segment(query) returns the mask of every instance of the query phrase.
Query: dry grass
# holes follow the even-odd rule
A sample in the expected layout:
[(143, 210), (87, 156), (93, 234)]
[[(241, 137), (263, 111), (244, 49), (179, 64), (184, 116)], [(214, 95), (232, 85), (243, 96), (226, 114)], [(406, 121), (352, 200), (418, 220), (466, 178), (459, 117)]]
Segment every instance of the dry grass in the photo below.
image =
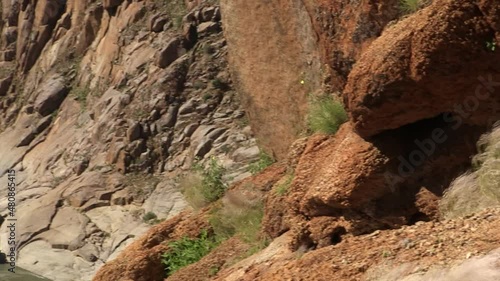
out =
[(317, 97), (311, 97), (309, 103), (308, 124), (311, 131), (315, 133), (334, 134), (336, 133), (341, 124), (347, 121), (348, 117), (343, 105), (339, 100), (330, 95), (325, 95)]
[(480, 153), (474, 157), (473, 162), (476, 169), (461, 176), (454, 180), (445, 194), (440, 204), (440, 210), (443, 217), (449, 219), (469, 215), (477, 212), (489, 207), (500, 206), (500, 127), (497, 123), (491, 133), (483, 135), (478, 143)]
[(191, 206), (196, 210), (201, 209), (209, 203), (204, 197), (202, 191), (203, 188), (202, 183), (202, 176), (198, 173), (190, 173), (182, 178), (180, 182), (180, 187), (187, 202)]
[(259, 244), (260, 240), (260, 229), (264, 211), (263, 212), (264, 207), (260, 198), (246, 195), (239, 191), (234, 190), (227, 193), (223, 199), (220, 206), (214, 209), (210, 218), (210, 222), (217, 236), (218, 236), (222, 239), (228, 239), (234, 235), (238, 235), (246, 242), (250, 244)]

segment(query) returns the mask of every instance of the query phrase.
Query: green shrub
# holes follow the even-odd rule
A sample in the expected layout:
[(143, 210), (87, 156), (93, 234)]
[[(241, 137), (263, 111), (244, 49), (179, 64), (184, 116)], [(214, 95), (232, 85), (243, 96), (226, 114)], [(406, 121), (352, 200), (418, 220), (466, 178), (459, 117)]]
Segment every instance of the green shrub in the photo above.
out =
[(202, 181), (201, 183), (203, 187), (202, 192), (203, 197), (209, 202), (213, 202), (222, 197), (227, 187), (222, 178), (225, 171), (225, 168), (221, 165), (219, 163), (215, 157), (211, 157), (206, 168), (203, 169), (201, 166), (194, 167), (200, 171), (201, 171), (202, 177)]
[(157, 215), (153, 212), (147, 212), (143, 217), (143, 221), (146, 222), (151, 221), (149, 220), (157, 219)]
[(342, 103), (329, 95), (324, 95), (324, 96), (312, 98), (309, 106), (308, 123), (310, 129), (314, 132), (329, 134), (333, 134), (337, 131), (341, 124), (347, 121), (347, 114), (344, 108)]
[(259, 155), (259, 159), (255, 162), (249, 165), (249, 170), (252, 174), (256, 174), (260, 172), (266, 168), (274, 163), (275, 161), (271, 156), (266, 153), (262, 151), (260, 151)]
[(400, 0), (400, 11), (406, 14), (410, 14), (414, 13), (420, 9), (425, 5), (428, 4), (429, 1), (423, 0)]
[(184, 177), (180, 184), (184, 195), (187, 201), (195, 208), (200, 208), (205, 206), (209, 203), (217, 200), (223, 196), (227, 188), (227, 186), (222, 178), (226, 168), (219, 164), (216, 158), (212, 157), (205, 168), (200, 163), (196, 163), (193, 167), (194, 173), (188, 175)]
[(178, 240), (170, 242), (168, 245), (168, 250), (161, 257), (161, 261), (165, 268), (168, 277), (178, 270), (193, 263), (197, 262), (219, 245), (219, 243), (213, 237), (209, 237), (206, 230), (203, 230), (199, 238), (192, 238), (184, 237)]

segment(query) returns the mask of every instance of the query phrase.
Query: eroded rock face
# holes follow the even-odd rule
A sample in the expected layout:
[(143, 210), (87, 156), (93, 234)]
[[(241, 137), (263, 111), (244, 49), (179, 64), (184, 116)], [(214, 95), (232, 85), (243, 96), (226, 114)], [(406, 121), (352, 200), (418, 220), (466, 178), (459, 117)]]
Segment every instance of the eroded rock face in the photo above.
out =
[[(498, 102), (499, 80), (499, 53), (490, 51), (485, 45), (490, 41), (498, 41), (498, 25), (489, 12), (485, 15), (481, 11), (493, 5), (488, 1), (435, 1), (432, 6), (403, 20), (396, 25), (385, 30), (383, 36), (374, 42), (362, 56), (351, 73), (345, 91), (345, 100), (357, 131), (364, 137), (373, 136), (385, 130), (397, 128), (427, 118), (431, 118), (445, 112), (456, 112), (464, 122), (482, 125), (490, 124), (499, 117), (494, 105)], [(454, 118), (449, 116), (450, 122)]]
[[(108, 1), (102, 2), (62, 1), (44, 1), (32, 2), (4, 1), (1, 51), (0, 98), (0, 191), (6, 192), (8, 168), (17, 170), (19, 220), (18, 239), (20, 252), (19, 265), (53, 280), (89, 280), (104, 263), (117, 257), (124, 248), (152, 227), (142, 216), (147, 212), (154, 212), (160, 220), (170, 218), (189, 207), (173, 178), (189, 172), (196, 156), (203, 158), (216, 157), (227, 169), (227, 178), (240, 179), (248, 177), (248, 165), (258, 159), (258, 147), (249, 127), (243, 120), (245, 112), (238, 100), (227, 66), (227, 47), (220, 29), (208, 28), (201, 39), (191, 35), (189, 43), (177, 29), (165, 22), (169, 13), (145, 1)], [(219, 7), (205, 5), (193, 7), (193, 18), (187, 18), (180, 24), (194, 26), (194, 33), (201, 22), (211, 22), (220, 27)], [(175, 40), (178, 51), (159, 67), (154, 64), (154, 57), (164, 55), (165, 42)], [(131, 280), (136, 280), (149, 265), (145, 262), (132, 270)], [(5, 253), (8, 232), (4, 223), (1, 227), (0, 246)], [(155, 262), (151, 272), (161, 279), (163, 267)], [(159, 18), (152, 29), (145, 20), (154, 14)], [(7, 200), (0, 200), (1, 216), (6, 216)], [(165, 236), (158, 236), (155, 240), (160, 244)], [(252, 151), (243, 156), (235, 151)], [(10, 57), (12, 52), (18, 56), (17, 61)], [(123, 280), (118, 273), (115, 280)]]
[(381, 3), (366, 1), (345, 2), (339, 1), (273, 1), (228, 1), (221, 1), (222, 12), (226, 15), (223, 19), (230, 55), (231, 66), (241, 90), (245, 93), (250, 120), (257, 136), (267, 150), (271, 151), (280, 159), (285, 159), (289, 147), (305, 128), (308, 100), (306, 95), (318, 93), (322, 91), (329, 94), (342, 91), (352, 68), (361, 55), (380, 34), (386, 25), (399, 16), (398, 1), (392, 0)]
[(313, 31), (311, 21), (305, 7), (301, 1), (247, 1), (241, 0), (235, 1), (221, 1), (224, 25), (230, 53), (230, 61), (239, 85), (244, 95), (245, 102), (249, 110), (249, 118), (262, 145), (271, 153), (281, 159), (285, 158), (288, 147), (304, 128), (304, 118), (307, 106), (307, 94), (320, 89), (322, 75), (320, 69), (319, 51), (316, 40), (312, 37)]
[(66, 96), (69, 90), (66, 85), (66, 82), (62, 76), (56, 75), (57, 76), (50, 77), (45, 81), (44, 81), (39, 90), (35, 93), (36, 97), (34, 103), (34, 109), (43, 116), (49, 115), (57, 109), (58, 109), (61, 104)]

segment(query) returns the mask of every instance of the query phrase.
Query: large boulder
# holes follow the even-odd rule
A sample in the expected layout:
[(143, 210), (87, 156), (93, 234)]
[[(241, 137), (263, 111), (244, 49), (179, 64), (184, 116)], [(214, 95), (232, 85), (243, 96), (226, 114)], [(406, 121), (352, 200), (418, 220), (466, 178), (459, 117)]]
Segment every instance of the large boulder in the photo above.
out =
[[(372, 136), (386, 130), (393, 129), (447, 112), (455, 112), (460, 118), (476, 124), (485, 125), (491, 119), (498, 119), (499, 114), (493, 105), (498, 99), (500, 77), (500, 52), (487, 48), (488, 42), (499, 42), (498, 15), (485, 16), (480, 10), (487, 11), (493, 1), (460, 1), (442, 0), (402, 21), (398, 24), (386, 30), (380, 39), (375, 41), (359, 60), (350, 74), (345, 91), (345, 99), (357, 131), (364, 137)], [(453, 116), (448, 116), (449, 121), (453, 121)]]
[(46, 116), (57, 110), (63, 101), (67, 94), (69, 90), (65, 83), (65, 79), (59, 75), (53, 75), (44, 81), (36, 93), (36, 97), (34, 102), (34, 106), (35, 110), (43, 116)]
[(155, 65), (156, 65), (161, 68), (165, 68), (185, 53), (185, 51), (182, 46), (182, 40), (179, 38), (173, 38), (158, 52), (155, 58)]

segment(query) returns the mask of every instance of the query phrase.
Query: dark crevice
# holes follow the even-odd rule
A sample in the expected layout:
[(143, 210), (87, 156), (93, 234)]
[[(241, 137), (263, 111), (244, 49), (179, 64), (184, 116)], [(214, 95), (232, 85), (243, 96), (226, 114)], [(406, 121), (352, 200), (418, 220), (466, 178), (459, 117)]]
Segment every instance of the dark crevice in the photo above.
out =
[(331, 235), (331, 244), (334, 245), (340, 243), (342, 240), (342, 235), (345, 235), (347, 232), (345, 228), (343, 227), (337, 227), (333, 232)]
[(431, 220), (428, 215), (425, 214), (420, 212), (417, 212), (409, 217), (408, 221), (408, 225), (412, 225), (416, 224), (416, 223), (421, 221), (423, 222), (427, 222)]

